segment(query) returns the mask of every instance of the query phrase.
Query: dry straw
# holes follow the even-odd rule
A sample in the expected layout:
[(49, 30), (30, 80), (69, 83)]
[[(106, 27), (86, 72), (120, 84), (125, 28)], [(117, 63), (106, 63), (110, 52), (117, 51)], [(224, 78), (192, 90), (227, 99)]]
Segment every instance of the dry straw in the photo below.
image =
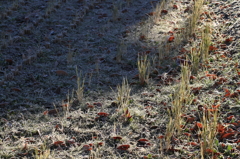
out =
[(150, 63), (148, 59), (148, 57), (146, 54), (142, 56), (138, 55), (138, 62), (137, 62), (139, 74), (139, 80), (141, 86), (142, 84), (142, 86), (148, 83), (150, 71), (149, 69), (150, 67)]

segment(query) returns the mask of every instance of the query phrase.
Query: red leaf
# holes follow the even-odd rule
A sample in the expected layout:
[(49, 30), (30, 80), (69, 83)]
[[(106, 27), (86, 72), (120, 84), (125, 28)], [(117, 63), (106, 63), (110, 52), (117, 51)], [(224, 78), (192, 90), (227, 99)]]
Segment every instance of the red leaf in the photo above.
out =
[(75, 79), (77, 79), (77, 77), (78, 76), (74, 75), (70, 78), (70, 80)]
[(10, 65), (12, 65), (13, 64), (13, 60), (11, 59), (5, 59), (6, 62)]
[(114, 136), (116, 137), (111, 137), (116, 140), (121, 140), (123, 138), (119, 136)]
[(216, 105), (212, 105), (212, 108), (216, 109), (220, 107), (220, 104)]
[(103, 112), (99, 112), (98, 115), (101, 116), (105, 116), (105, 117), (109, 115), (108, 113)]
[(92, 149), (92, 148), (90, 144), (88, 145), (84, 145), (82, 149), (85, 151), (91, 151)]
[(22, 157), (29, 155), (28, 154), (28, 152), (24, 153), (18, 153), (17, 155), (21, 156)]
[(192, 90), (201, 90), (203, 88), (201, 87), (196, 87), (192, 88)]
[(189, 11), (191, 9), (189, 7), (185, 9), (184, 12), (185, 13)]
[(211, 149), (206, 149), (205, 152), (208, 153), (213, 153), (213, 150)]
[(189, 142), (188, 145), (196, 146), (200, 145), (198, 143), (194, 142)]
[(93, 140), (99, 138), (97, 136), (93, 136), (92, 138)]
[(208, 112), (217, 112), (219, 110), (217, 109), (207, 109)]
[(226, 145), (223, 143), (221, 145), (222, 148), (225, 148)]
[(58, 110), (56, 109), (51, 109), (53, 110), (49, 110), (48, 113), (49, 114), (51, 115), (59, 113), (58, 112)]
[(88, 105), (87, 107), (92, 109), (93, 108), (95, 107), (92, 105)]
[(103, 142), (99, 142), (98, 145), (101, 146), (103, 145)]
[(58, 123), (55, 127), (55, 129), (59, 129), (60, 127), (60, 125)]
[(110, 77), (117, 77), (122, 75), (116, 73), (115, 74), (111, 74)]
[(210, 77), (209, 78), (214, 80), (218, 77), (217, 76), (216, 74), (208, 74), (207, 72), (206, 77)]
[(223, 88), (226, 93), (230, 93), (230, 91), (228, 89), (224, 88)]
[(183, 48), (179, 51), (182, 53), (184, 53), (189, 52), (184, 48)]
[(149, 141), (149, 140), (142, 138), (137, 141), (139, 142), (145, 142)]
[(197, 122), (196, 121), (196, 126), (199, 128), (203, 128), (203, 125), (201, 123)]
[(178, 9), (178, 6), (177, 5), (173, 5), (173, 9)]
[(226, 58), (226, 56), (224, 55), (219, 56), (222, 58)]
[(174, 38), (174, 36), (170, 36), (168, 39), (168, 42), (173, 42)]
[(17, 88), (12, 88), (10, 89), (17, 92), (21, 92), (21, 89)]
[(56, 73), (57, 75), (61, 75), (64, 76), (69, 74), (65, 71), (61, 70), (57, 70)]
[(161, 13), (167, 14), (169, 12), (166, 10), (162, 10)]
[(160, 139), (163, 139), (164, 137), (165, 136), (161, 135), (157, 137)]
[(139, 39), (140, 40), (146, 40), (146, 39), (145, 35), (141, 35)]
[(192, 123), (196, 120), (195, 117), (188, 117), (186, 121), (188, 123)]
[(67, 140), (66, 142), (70, 145), (74, 144), (75, 142), (75, 141), (71, 139), (72, 140)]
[(117, 147), (117, 149), (124, 150), (126, 150), (130, 148), (130, 145), (121, 145)]
[(147, 54), (150, 54), (152, 52), (149, 50), (144, 52)]
[(126, 116), (128, 119), (132, 118), (132, 117), (129, 112)]
[(152, 109), (154, 107), (150, 106), (147, 106), (143, 109)]
[(225, 128), (222, 124), (218, 124), (217, 129), (218, 133), (224, 133), (225, 132)]
[(47, 110), (42, 113), (45, 115), (49, 114), (50, 115), (57, 114), (58, 112), (58, 110), (54, 109), (50, 110), (49, 111)]
[(224, 40), (226, 41), (224, 42), (229, 43), (233, 41), (233, 37), (231, 37)]
[(152, 16), (156, 14), (155, 12), (151, 12), (147, 14), (150, 16)]
[(103, 105), (99, 102), (96, 102), (92, 104), (100, 107)]
[(228, 89), (224, 88), (224, 90), (226, 94), (225, 93), (224, 97), (229, 97), (231, 93), (230, 92)]
[(0, 106), (6, 106), (10, 103), (8, 102), (2, 102), (1, 104), (0, 102)]
[(122, 13), (129, 12), (127, 11), (129, 10), (126, 9), (122, 10)]
[(190, 78), (190, 80), (196, 79), (196, 76), (191, 75)]
[(230, 95), (231, 98), (238, 97), (239, 95), (239, 93), (237, 92), (235, 92), (231, 94)]
[(170, 31), (167, 33), (173, 35), (175, 33), (172, 31)]
[(217, 80), (220, 82), (227, 82), (227, 79), (222, 77)]
[(211, 45), (210, 47), (209, 45), (209, 51), (214, 51), (218, 49), (218, 48), (215, 47)]
[(139, 79), (139, 74), (137, 74), (131, 79)]
[(47, 110), (43, 112), (44, 115), (48, 114), (48, 111)]
[(221, 139), (225, 139), (224, 138), (228, 139), (232, 138), (235, 134), (236, 133), (227, 133), (223, 135), (222, 135)]
[(65, 142), (61, 141), (57, 141), (53, 143), (55, 146), (61, 145)]
[(227, 120), (232, 120), (233, 117), (234, 119), (234, 115), (230, 115), (232, 116), (227, 117)]
[(129, 114), (128, 107), (125, 113), (127, 116)]
[(189, 133), (185, 133), (183, 134), (189, 137), (191, 137), (191, 134)]

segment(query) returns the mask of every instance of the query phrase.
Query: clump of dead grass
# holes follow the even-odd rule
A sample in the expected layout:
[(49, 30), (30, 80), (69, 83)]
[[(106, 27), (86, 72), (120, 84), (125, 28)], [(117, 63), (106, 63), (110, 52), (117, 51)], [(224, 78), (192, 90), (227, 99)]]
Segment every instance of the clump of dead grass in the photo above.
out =
[(185, 37), (189, 37), (193, 35), (193, 33), (195, 33), (197, 25), (197, 23), (199, 19), (201, 12), (204, 2), (204, 0), (197, 0), (192, 3), (194, 3), (192, 11), (192, 13), (189, 18), (187, 22), (187, 29), (185, 29), (186, 31), (185, 35), (187, 36)]
[(148, 84), (149, 80), (150, 68), (150, 63), (148, 59), (148, 55), (145, 54), (141, 56), (139, 54), (138, 57), (138, 62), (137, 62), (139, 74), (139, 82), (141, 86), (146, 85), (144, 84)]
[(82, 101), (84, 97), (84, 84), (85, 80), (82, 76), (81, 71), (79, 74), (77, 67), (76, 69), (77, 83), (77, 88), (76, 92), (77, 98), (79, 102), (83, 102)]
[(202, 61), (207, 61), (209, 56), (209, 48), (211, 44), (211, 28), (209, 24), (208, 24), (205, 26), (204, 27), (201, 34), (202, 34), (202, 39), (200, 47), (200, 49)]
[(187, 109), (187, 107), (192, 101), (192, 97), (189, 84), (190, 73), (191, 73), (189, 68), (186, 64), (184, 67), (184, 64), (181, 68), (181, 80), (177, 87), (176, 87), (175, 91), (172, 96), (172, 106), (169, 110), (169, 122), (167, 126), (166, 135), (165, 139), (166, 137), (167, 148), (170, 148), (171, 137), (172, 138), (175, 134), (176, 136), (180, 134), (182, 130), (183, 119), (182, 119), (181, 115), (185, 113)]
[(119, 84), (117, 87), (117, 100), (119, 108), (123, 108), (123, 109), (127, 108), (128, 104), (129, 104), (130, 96), (131, 89), (126, 78), (123, 78), (122, 85), (120, 86)]

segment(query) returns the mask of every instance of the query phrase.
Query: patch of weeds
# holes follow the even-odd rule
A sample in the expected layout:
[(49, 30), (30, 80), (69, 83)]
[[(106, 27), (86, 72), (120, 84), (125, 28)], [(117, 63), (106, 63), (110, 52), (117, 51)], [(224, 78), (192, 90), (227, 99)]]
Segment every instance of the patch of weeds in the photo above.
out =
[(200, 47), (200, 49), (202, 61), (207, 61), (209, 56), (209, 48), (211, 44), (211, 29), (209, 25), (206, 25), (202, 31), (202, 39)]
[(150, 63), (148, 59), (148, 57), (146, 54), (142, 56), (140, 55), (138, 55), (138, 60), (137, 62), (139, 74), (139, 82), (141, 86), (143, 86), (147, 84), (148, 84), (149, 76), (150, 72), (149, 67), (150, 69)]
[(186, 29), (186, 35), (187, 37), (191, 37), (195, 31), (197, 26), (198, 18), (199, 20), (201, 10), (204, 2), (204, 0), (196, 0), (195, 2), (194, 0), (193, 12), (189, 19), (188, 20), (188, 29)]
[(72, 50), (69, 46), (69, 50), (67, 56), (67, 62), (68, 64), (72, 64), (73, 60), (73, 48)]
[(113, 5), (112, 12), (114, 22), (115, 21), (116, 21), (119, 15), (118, 3), (117, 5), (116, 1)]
[(192, 97), (189, 85), (190, 71), (188, 66), (187, 65), (183, 66), (185, 65), (181, 66), (181, 79), (180, 83), (176, 88), (174, 93), (172, 96), (172, 106), (169, 110), (169, 122), (167, 126), (166, 135), (167, 148), (171, 148), (170, 147), (171, 140), (174, 135), (178, 135), (181, 133), (182, 129), (181, 125), (182, 125), (184, 121), (183, 120), (181, 117), (181, 115), (185, 113), (186, 109), (186, 106), (190, 104), (192, 101)]
[(47, 147), (46, 143), (43, 143), (39, 149), (37, 148), (35, 148), (34, 157), (36, 159), (48, 159), (49, 158), (51, 153), (50, 148)]
[(119, 108), (123, 108), (123, 109), (127, 107), (129, 105), (130, 95), (131, 89), (128, 83), (127, 79), (123, 78), (122, 85), (120, 86), (119, 84), (117, 87), (117, 100)]
[(191, 47), (191, 52), (190, 57), (192, 64), (191, 68), (192, 74), (195, 74), (193, 75), (197, 74), (198, 70), (199, 70), (200, 62), (200, 55), (201, 53), (194, 45), (192, 49)]
[(126, 53), (127, 50), (126, 45), (126, 43), (125, 45), (123, 40), (122, 39), (119, 45), (118, 44), (116, 59), (117, 62), (120, 63), (122, 59), (123, 54)]
[(84, 97), (84, 93), (83, 95), (84, 91), (84, 85), (85, 79), (82, 79), (81, 71), (79, 75), (78, 70), (76, 66), (76, 70), (77, 82), (77, 88), (76, 92), (77, 98), (79, 102), (83, 102), (82, 101)]

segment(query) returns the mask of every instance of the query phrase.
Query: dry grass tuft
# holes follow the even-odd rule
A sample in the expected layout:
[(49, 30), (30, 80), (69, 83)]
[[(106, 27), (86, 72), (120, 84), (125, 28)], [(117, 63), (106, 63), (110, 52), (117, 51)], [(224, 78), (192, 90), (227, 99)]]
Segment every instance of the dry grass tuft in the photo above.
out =
[(195, 74), (193, 75), (197, 74), (198, 70), (199, 70), (200, 62), (200, 51), (196, 48), (195, 43), (194, 45), (191, 49), (190, 59), (191, 59), (192, 64), (191, 68), (192, 74)]
[(84, 93), (83, 95), (84, 89), (84, 85), (85, 79), (82, 78), (81, 71), (79, 75), (77, 67), (76, 68), (77, 82), (77, 83), (77, 88), (76, 92), (77, 98), (79, 102), (83, 102), (82, 101), (84, 97)]
[(49, 158), (51, 153), (50, 149), (45, 146), (47, 145), (43, 145), (41, 149), (37, 149), (36, 147), (35, 151), (35, 155), (34, 158), (37, 159), (48, 159)]
[(131, 89), (128, 83), (127, 79), (123, 78), (122, 85), (120, 86), (119, 84), (117, 87), (117, 99), (119, 108), (123, 108), (123, 109), (127, 107), (129, 103)]
[(150, 70), (150, 63), (148, 59), (148, 56), (146, 55), (141, 55), (143, 56), (138, 55), (138, 62), (137, 62), (139, 74), (139, 81), (141, 86), (142, 86), (148, 83), (150, 71), (149, 68)]
[(209, 48), (211, 44), (211, 30), (210, 25), (206, 25), (202, 31), (202, 40), (201, 42), (200, 49), (202, 61), (207, 61), (209, 56)]
[(181, 67), (181, 80), (177, 87), (176, 88), (174, 93), (172, 96), (172, 106), (169, 111), (169, 122), (167, 126), (166, 135), (167, 148), (170, 148), (170, 143), (173, 136), (176, 135), (176, 136), (180, 134), (182, 130), (183, 119), (182, 119), (181, 115), (185, 113), (187, 105), (189, 105), (192, 101), (192, 97), (189, 85), (190, 71), (189, 67), (186, 65)]
[(200, 129), (200, 132), (201, 136), (200, 140), (201, 146), (200, 144), (201, 150), (201, 158), (203, 159), (207, 156), (205, 155), (210, 152), (211, 153), (210, 151), (216, 150), (216, 143), (217, 139), (216, 139), (218, 123), (219, 114), (219, 110), (217, 109), (213, 109), (210, 104), (209, 103), (203, 112), (201, 121), (202, 125), (202, 129)]
[(204, 0), (196, 0), (195, 2), (194, 0), (194, 5), (192, 11), (192, 13), (187, 22), (186, 37), (191, 37), (195, 32), (197, 25), (198, 19), (199, 19), (203, 4), (204, 4)]

